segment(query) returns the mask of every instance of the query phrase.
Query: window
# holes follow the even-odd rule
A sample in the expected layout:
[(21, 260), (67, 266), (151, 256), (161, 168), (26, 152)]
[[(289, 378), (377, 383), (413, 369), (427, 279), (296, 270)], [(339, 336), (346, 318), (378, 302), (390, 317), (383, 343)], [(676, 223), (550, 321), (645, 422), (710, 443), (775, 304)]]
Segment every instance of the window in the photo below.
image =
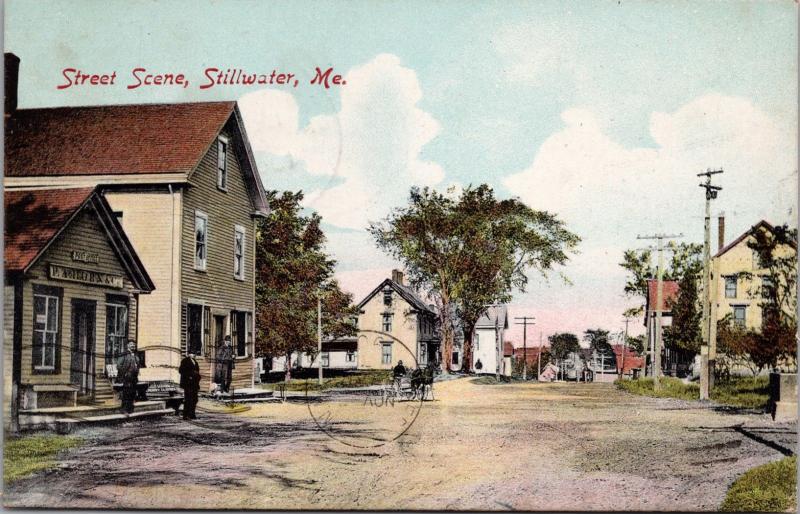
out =
[(199, 356), (202, 352), (204, 333), (204, 310), (201, 305), (187, 305), (187, 352)]
[(420, 344), (419, 359), (419, 364), (422, 365), (426, 365), (427, 363), (427, 344), (423, 343)]
[(771, 276), (761, 276), (761, 297), (764, 299), (769, 299), (773, 291), (773, 282)]
[(231, 338), (233, 347), (237, 357), (246, 357), (248, 347), (252, 337), (250, 330), (250, 314), (246, 312), (234, 311), (231, 314)]
[(725, 278), (725, 298), (737, 298), (737, 276), (730, 276)]
[(390, 288), (386, 288), (383, 292), (384, 298), (384, 304), (388, 306), (392, 305), (392, 291)]
[(350, 363), (355, 362), (355, 359), (356, 355), (354, 351), (347, 351), (346, 356), (346, 362)]
[(234, 275), (236, 279), (244, 280), (244, 272), (245, 264), (244, 266), (245, 243), (245, 231), (243, 227), (237, 225), (235, 228), (234, 241)]
[(452, 354), (452, 364), (457, 365), (459, 364), (459, 352), (455, 351)]
[(384, 313), (383, 316), (383, 331), (386, 332), (391, 332), (392, 328), (392, 316), (394, 316), (390, 313)]
[(320, 360), (322, 368), (323, 367), (329, 367), (330, 365), (330, 357), (329, 352), (322, 352), (320, 356)]
[(389, 342), (382, 343), (382, 348), (381, 361), (383, 365), (391, 365), (392, 361), (392, 344), (393, 343)]
[(734, 306), (733, 311), (733, 317), (734, 325), (738, 327), (746, 327), (746, 306)]
[(34, 372), (57, 373), (59, 364), (59, 354), (61, 307), (61, 289), (42, 286), (34, 286), (34, 314), (33, 329), (32, 362)]
[(218, 161), (217, 165), (218, 169), (218, 189), (225, 191), (227, 188), (227, 160), (228, 140), (223, 136), (219, 136), (217, 143), (217, 151)]
[(208, 219), (206, 214), (200, 211), (196, 211), (195, 218), (195, 269), (205, 271), (207, 266), (207, 255)]
[(115, 362), (117, 358), (124, 354), (126, 350), (126, 343), (128, 336), (128, 305), (124, 298), (117, 297), (111, 297), (107, 299), (106, 312), (106, 362)]

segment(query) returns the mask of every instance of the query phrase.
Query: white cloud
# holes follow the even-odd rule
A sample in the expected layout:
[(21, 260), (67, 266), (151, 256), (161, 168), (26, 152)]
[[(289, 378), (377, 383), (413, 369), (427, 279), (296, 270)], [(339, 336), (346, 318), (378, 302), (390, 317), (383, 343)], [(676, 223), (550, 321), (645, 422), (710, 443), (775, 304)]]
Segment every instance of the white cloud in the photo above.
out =
[(403, 204), (411, 185), (434, 186), (444, 180), (444, 172), (439, 164), (421, 159), (420, 154), (423, 147), (439, 134), (440, 125), (431, 115), (418, 107), (422, 93), (416, 73), (411, 69), (403, 66), (397, 56), (383, 53), (365, 64), (351, 69), (345, 76), (346, 85), (341, 88), (341, 109), (337, 114), (316, 116), (303, 129), (299, 128), (297, 103), (291, 94), (267, 90), (248, 94), (241, 99), (240, 103), (254, 150), (289, 156), (295, 161), (302, 162), (311, 174), (334, 175), (345, 180), (335, 186), (310, 192), (306, 197), (306, 206), (318, 211), (326, 222), (342, 227), (363, 229), (369, 220), (376, 220), (385, 215), (391, 206)]

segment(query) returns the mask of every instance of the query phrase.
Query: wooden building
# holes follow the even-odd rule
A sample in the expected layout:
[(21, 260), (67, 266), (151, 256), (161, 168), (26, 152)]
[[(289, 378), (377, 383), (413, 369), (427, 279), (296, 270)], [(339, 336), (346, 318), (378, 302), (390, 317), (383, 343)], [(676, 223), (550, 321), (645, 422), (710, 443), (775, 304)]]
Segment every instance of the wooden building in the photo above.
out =
[(112, 386), (106, 376), (106, 364), (115, 362), (125, 349), (127, 340), (137, 338), (139, 295), (153, 292), (154, 285), (107, 201), (94, 188), (9, 190), (4, 194), (6, 222), (4, 237), (5, 246), (4, 327), (4, 414), (7, 428), (19, 410), (74, 405), (81, 400), (90, 403), (113, 398)]
[(441, 362), (440, 342), (436, 328), (437, 316), (432, 307), (427, 304), (410, 288), (403, 283), (403, 273), (393, 269), (392, 278), (385, 280), (374, 289), (359, 303), (357, 355), (359, 369), (392, 369), (401, 359), (406, 367), (426, 366), (430, 361), (437, 365)]
[(147, 367), (140, 379), (179, 381), (177, 370), (181, 357), (191, 350), (200, 356), (203, 389), (213, 376), (216, 349), (226, 335), (231, 335), (236, 356), (233, 384), (237, 389), (254, 385), (255, 244), (256, 218), (268, 214), (267, 200), (236, 102), (197, 103), (18, 109), (6, 116), (6, 188), (66, 187), (99, 187), (140, 256), (157, 289), (141, 301), (137, 334), (139, 347), (146, 352)]

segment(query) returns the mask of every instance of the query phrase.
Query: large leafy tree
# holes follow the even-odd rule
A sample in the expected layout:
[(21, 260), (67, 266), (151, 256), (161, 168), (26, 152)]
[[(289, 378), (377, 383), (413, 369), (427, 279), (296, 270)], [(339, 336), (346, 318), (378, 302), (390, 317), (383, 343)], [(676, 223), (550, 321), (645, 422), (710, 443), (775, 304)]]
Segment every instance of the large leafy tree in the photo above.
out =
[(556, 359), (561, 360), (565, 359), (568, 354), (572, 352), (580, 352), (580, 344), (577, 336), (571, 333), (556, 333), (549, 336), (548, 340), (550, 343), (550, 354)]
[(566, 263), (569, 254), (577, 245), (579, 238), (565, 228), (564, 224), (553, 214), (532, 209), (517, 199), (498, 200), (489, 186), (484, 184), (476, 187), (466, 187), (458, 198), (429, 189), (411, 188), (408, 206), (394, 209), (383, 221), (371, 223), (369, 229), (378, 246), (405, 265), (412, 285), (430, 292), (440, 314), (445, 369), (450, 370), (456, 320), (464, 330), (464, 368), (468, 370), (471, 360), (471, 343), (474, 326), (489, 304), (509, 301), (514, 290), (524, 291), (528, 280), (526, 272), (533, 269), (544, 275), (557, 265)]
[(333, 276), (336, 262), (324, 252), (325, 237), (320, 227), (321, 219), (316, 213), (306, 216), (301, 213), (302, 192), (286, 192), (268, 191), (267, 196), (272, 210), (268, 217), (259, 220), (256, 245), (256, 289), (257, 301), (256, 328), (258, 333), (256, 351), (260, 356), (286, 356), (286, 379), (290, 379), (291, 357), (292, 352), (307, 352), (313, 354), (317, 352), (317, 297), (321, 298), (323, 315), (323, 334), (331, 338), (355, 334), (356, 330), (352, 320), (357, 314), (350, 294), (342, 291)]

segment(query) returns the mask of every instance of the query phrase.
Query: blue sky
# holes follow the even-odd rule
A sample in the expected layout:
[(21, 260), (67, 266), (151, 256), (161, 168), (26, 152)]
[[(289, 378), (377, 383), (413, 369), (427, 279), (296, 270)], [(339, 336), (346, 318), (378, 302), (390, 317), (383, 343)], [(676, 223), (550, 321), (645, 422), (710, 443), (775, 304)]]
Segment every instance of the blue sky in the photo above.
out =
[[(411, 184), (445, 188), (488, 182), (500, 196), (518, 196), (533, 207), (557, 211), (584, 239), (581, 252), (563, 271), (573, 283), (565, 286), (555, 275), (548, 284), (534, 276), (529, 292), (517, 295), (511, 314), (539, 314), (543, 332), (599, 326), (618, 330), (623, 307), (636, 303), (621, 297), (623, 276), (617, 266), (623, 248), (640, 246), (635, 235), (660, 230), (685, 233), (685, 241), (702, 241), (702, 197), (694, 175), (707, 167), (724, 167), (723, 191), (713, 210), (726, 212), (730, 239), (763, 217), (777, 223), (796, 220), (797, 7), (790, 1), (672, 2), (385, 2), (119, 1), (6, 2), (6, 49), (21, 57), (20, 107), (239, 99), (266, 186), (277, 189), (302, 189), (308, 192), (308, 207), (322, 213), (343, 284), (360, 297), (396, 264), (377, 252), (363, 230), (367, 220), (384, 216), (390, 207), (402, 204)], [(298, 88), (198, 88), (204, 67), (240, 67), (253, 72), (290, 71), (309, 81), (316, 66), (333, 68), (347, 77), (348, 85), (328, 90), (302, 83)], [(188, 88), (92, 88), (56, 90), (64, 66), (97, 73), (117, 71), (121, 85), (137, 65), (159, 72), (185, 72), (192, 82)]]

